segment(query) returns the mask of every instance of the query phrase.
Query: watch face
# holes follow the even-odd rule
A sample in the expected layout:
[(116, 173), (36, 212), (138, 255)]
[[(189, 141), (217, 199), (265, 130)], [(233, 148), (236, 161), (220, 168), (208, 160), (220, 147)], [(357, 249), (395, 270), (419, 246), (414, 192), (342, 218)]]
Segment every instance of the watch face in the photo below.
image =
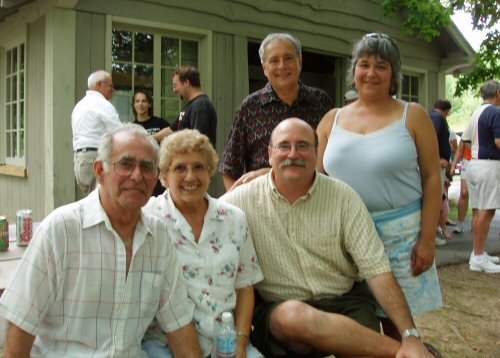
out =
[(402, 338), (412, 337), (419, 338), (420, 338), (420, 334), (418, 330), (416, 328), (412, 328), (410, 329), (406, 329), (402, 334)]

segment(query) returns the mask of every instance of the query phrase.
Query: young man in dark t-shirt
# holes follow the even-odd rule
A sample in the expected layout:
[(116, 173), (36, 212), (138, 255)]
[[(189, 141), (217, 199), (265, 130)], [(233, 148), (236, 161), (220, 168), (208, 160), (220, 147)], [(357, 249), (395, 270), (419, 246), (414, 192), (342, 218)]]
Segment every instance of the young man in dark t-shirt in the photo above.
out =
[(191, 66), (180, 66), (174, 70), (172, 81), (174, 92), (187, 101), (187, 103), (175, 121), (168, 127), (155, 134), (154, 138), (159, 142), (166, 136), (176, 131), (184, 129), (196, 129), (208, 137), (215, 148), (216, 140), (217, 116), (214, 106), (211, 101), (201, 88), (199, 71), (195, 68)]

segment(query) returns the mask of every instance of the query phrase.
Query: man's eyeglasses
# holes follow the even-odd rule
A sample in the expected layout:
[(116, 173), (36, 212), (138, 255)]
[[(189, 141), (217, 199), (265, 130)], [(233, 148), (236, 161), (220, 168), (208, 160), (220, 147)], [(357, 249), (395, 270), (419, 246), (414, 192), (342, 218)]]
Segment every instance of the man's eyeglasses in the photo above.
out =
[(142, 161), (138, 163), (136, 161), (122, 160), (117, 162), (112, 163), (116, 174), (123, 177), (131, 175), (137, 166), (139, 166), (141, 172), (144, 179), (152, 179), (157, 177), (158, 173), (158, 169), (152, 161)]
[(300, 153), (307, 153), (309, 152), (311, 148), (316, 147), (316, 146), (317, 145), (306, 142), (301, 142), (294, 144), (292, 144), (286, 142), (280, 143), (275, 146), (270, 145), (270, 148), (277, 150), (280, 154), (287, 154), (291, 152), (293, 146), (294, 148), (295, 146), (296, 151)]
[(392, 45), (399, 49), (395, 41), (388, 35), (384, 33), (368, 33), (363, 36), (362, 39), (371, 38), (373, 38), (378, 39), (376, 38), (388, 40)]
[(206, 165), (199, 163), (190, 166), (183, 164), (178, 164), (169, 169), (169, 171), (173, 172), (174, 174), (178, 176), (182, 176), (187, 175), (187, 174), (190, 169), (192, 173), (197, 176), (204, 174), (210, 169), (210, 167)]

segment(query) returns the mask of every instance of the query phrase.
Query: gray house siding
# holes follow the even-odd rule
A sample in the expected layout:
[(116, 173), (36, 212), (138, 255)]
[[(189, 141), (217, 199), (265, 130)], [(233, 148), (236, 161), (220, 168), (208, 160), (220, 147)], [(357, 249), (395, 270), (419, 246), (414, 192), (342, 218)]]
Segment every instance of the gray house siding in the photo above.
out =
[(43, 16), (30, 23), (19, 25), (26, 27), (26, 40), (25, 45), (27, 57), (25, 74), (26, 78), (26, 93), (25, 97), (26, 103), (26, 121), (29, 128), (25, 133), (26, 147), (27, 178), (0, 175), (0, 213), (7, 216), (12, 224), (14, 222), (16, 211), (22, 208), (31, 208), (35, 217), (44, 217), (45, 210), (44, 190), (46, 183), (45, 152), (44, 154), (45, 141), (43, 123), (44, 110), (45, 62), (45, 18)]
[[(403, 70), (417, 74), (421, 78), (419, 102), (428, 108), (444, 90), (443, 63), (450, 60), (446, 53), (455, 45), (464, 57), (469, 51), (447, 38), (428, 43), (400, 33), (401, 23), (383, 18), (379, 0), (279, 0), (87, 0), (71, 1), (40, 0), (29, 2), (21, 7), (19, 12), (0, 22), (0, 38), (14, 27), (26, 26), (27, 65), (26, 70), (26, 111), (28, 124), (26, 154), (27, 178), (0, 175), (0, 213), (13, 218), (17, 209), (28, 207), (34, 210), (35, 221), (41, 219), (55, 207), (74, 201), (77, 196), (73, 173), (70, 115), (73, 107), (85, 94), (89, 72), (102, 68), (110, 70), (110, 23), (130, 23), (135, 27), (153, 28), (164, 25), (180, 33), (191, 29), (199, 34), (200, 42), (199, 56), (203, 87), (212, 99), (218, 113), (217, 150), (221, 155), (230, 128), (235, 110), (249, 91), (248, 42), (259, 43), (269, 32), (288, 31), (300, 38), (305, 51), (329, 56), (333, 62), (333, 73), (326, 79), (311, 72), (303, 75), (304, 82), (313, 85), (320, 82), (327, 83), (328, 90), (337, 104), (341, 104), (343, 94), (346, 89), (345, 76), (352, 45), (363, 34), (371, 32), (385, 32), (395, 38), (400, 47), (403, 59)], [(217, 174), (209, 191), (216, 196), (223, 192), (222, 179)], [(255, 64), (249, 70), (260, 75), (261, 67)]]

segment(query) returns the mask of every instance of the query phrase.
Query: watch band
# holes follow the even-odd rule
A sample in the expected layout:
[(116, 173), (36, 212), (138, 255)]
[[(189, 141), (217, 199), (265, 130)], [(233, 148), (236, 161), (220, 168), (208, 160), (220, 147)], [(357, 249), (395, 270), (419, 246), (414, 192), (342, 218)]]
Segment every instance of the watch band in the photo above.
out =
[(420, 339), (420, 334), (417, 328), (411, 328), (404, 330), (401, 335), (402, 339), (410, 337), (414, 337), (418, 339)]

